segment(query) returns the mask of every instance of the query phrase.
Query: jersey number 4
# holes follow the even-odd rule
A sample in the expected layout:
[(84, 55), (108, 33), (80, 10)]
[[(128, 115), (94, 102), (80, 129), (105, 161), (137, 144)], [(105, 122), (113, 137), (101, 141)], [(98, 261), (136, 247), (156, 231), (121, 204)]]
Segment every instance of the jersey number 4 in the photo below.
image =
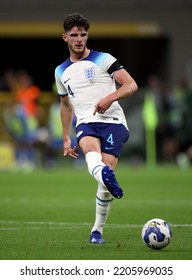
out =
[(68, 94), (73, 97), (74, 97), (74, 94), (69, 85), (68, 86)]

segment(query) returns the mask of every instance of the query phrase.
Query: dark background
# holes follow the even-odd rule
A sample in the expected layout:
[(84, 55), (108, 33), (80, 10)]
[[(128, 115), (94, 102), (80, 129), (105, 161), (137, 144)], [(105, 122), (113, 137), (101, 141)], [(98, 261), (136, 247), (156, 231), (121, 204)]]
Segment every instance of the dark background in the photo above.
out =
[[(0, 38), (0, 48), (1, 58), (0, 67), (1, 71), (0, 75), (2, 75), (5, 71), (10, 69), (14, 70), (25, 69), (31, 74), (35, 82), (43, 91), (47, 91), (51, 90), (54, 79), (54, 73), (55, 67), (63, 62), (69, 55), (68, 49), (66, 44), (61, 38), (55, 39), (57, 38), (20, 38)], [(126, 69), (134, 78), (137, 82), (139, 86), (145, 86), (148, 75), (155, 74), (164, 79), (169, 79), (170, 71), (170, 39), (165, 36), (164, 37), (150, 38), (89, 38), (88, 44), (88, 48), (94, 49), (99, 51), (108, 52), (117, 58)]]

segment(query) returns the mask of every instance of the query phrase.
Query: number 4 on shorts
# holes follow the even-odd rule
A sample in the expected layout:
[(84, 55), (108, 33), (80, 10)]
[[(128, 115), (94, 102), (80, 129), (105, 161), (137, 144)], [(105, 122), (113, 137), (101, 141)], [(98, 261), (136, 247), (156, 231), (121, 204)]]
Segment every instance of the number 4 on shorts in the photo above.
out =
[(112, 145), (114, 144), (113, 138), (113, 134), (111, 133), (108, 138), (107, 141), (109, 143)]

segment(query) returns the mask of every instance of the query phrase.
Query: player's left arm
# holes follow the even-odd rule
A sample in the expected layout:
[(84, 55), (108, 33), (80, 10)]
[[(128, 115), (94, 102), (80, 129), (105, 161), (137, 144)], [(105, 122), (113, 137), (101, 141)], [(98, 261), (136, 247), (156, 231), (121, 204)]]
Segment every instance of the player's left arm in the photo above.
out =
[(118, 101), (118, 100), (126, 98), (131, 95), (137, 92), (138, 88), (138, 87), (135, 81), (131, 76), (126, 70), (122, 68), (114, 72), (113, 78), (120, 86), (115, 92), (111, 93), (105, 97), (100, 100), (99, 101), (95, 106), (95, 109), (93, 115), (97, 114), (95, 113), (97, 112), (101, 114), (105, 113), (105, 112), (111, 105), (114, 101)]

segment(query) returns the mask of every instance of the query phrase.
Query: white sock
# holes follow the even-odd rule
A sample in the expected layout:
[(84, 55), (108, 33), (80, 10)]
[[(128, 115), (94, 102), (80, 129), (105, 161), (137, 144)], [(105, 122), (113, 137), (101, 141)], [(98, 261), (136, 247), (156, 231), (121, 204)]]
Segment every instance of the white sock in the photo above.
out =
[(113, 199), (111, 195), (102, 184), (98, 183), (98, 188), (96, 196), (96, 213), (95, 222), (93, 227), (91, 231), (92, 232), (97, 230), (98, 231), (102, 234), (103, 233), (103, 229), (110, 211)]
[(85, 155), (85, 159), (88, 167), (89, 172), (97, 181), (103, 185), (104, 185), (102, 178), (102, 169), (105, 165), (102, 161), (102, 157), (100, 153), (96, 152), (89, 152)]

